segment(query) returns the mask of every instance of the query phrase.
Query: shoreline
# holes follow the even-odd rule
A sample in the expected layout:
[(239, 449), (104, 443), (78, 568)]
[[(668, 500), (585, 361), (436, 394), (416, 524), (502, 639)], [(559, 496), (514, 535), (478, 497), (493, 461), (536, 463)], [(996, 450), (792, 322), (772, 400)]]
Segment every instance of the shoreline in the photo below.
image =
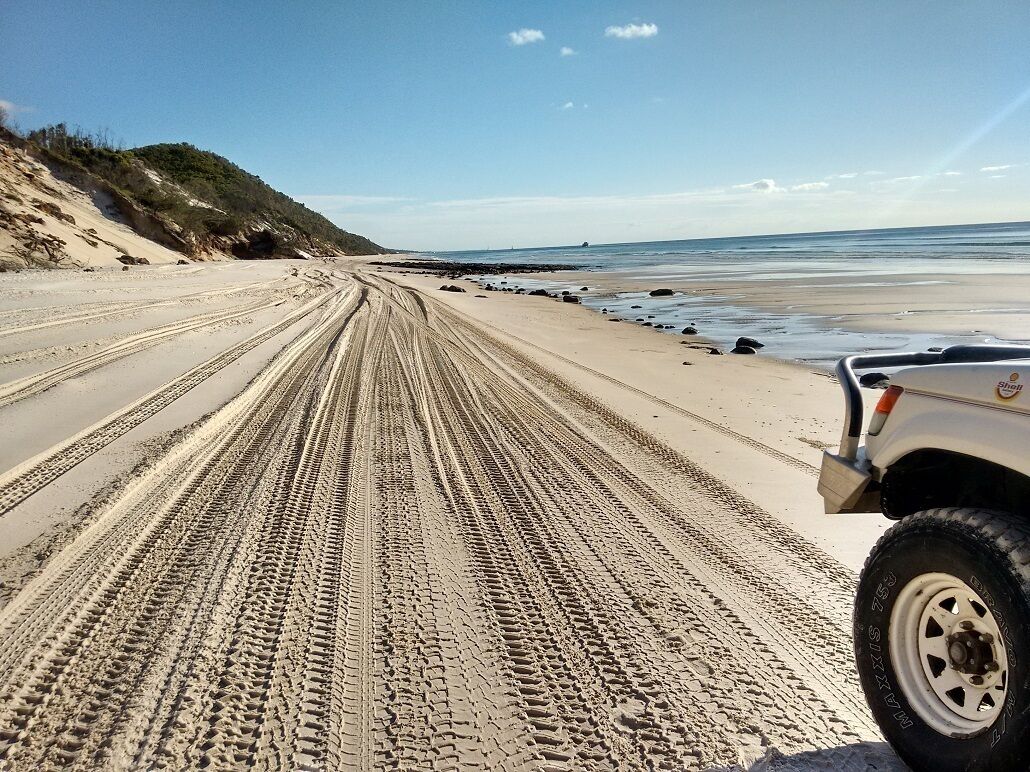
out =
[[(931, 347), (975, 343), (1030, 343), (1030, 275), (1021, 273), (947, 274), (908, 275), (884, 273), (868, 273), (851, 277), (832, 276), (785, 279), (703, 281), (642, 275), (637, 271), (578, 270), (558, 273), (488, 274), (473, 277), (480, 288), (505, 280), (509, 287), (575, 292), (583, 306), (631, 324), (672, 325), (661, 332), (677, 334), (688, 325), (699, 330), (696, 338), (729, 351), (738, 336), (752, 337), (766, 344), (760, 354), (828, 369), (843, 355), (872, 351), (924, 350)], [(648, 293), (657, 288), (673, 289), (674, 296), (653, 298)]]

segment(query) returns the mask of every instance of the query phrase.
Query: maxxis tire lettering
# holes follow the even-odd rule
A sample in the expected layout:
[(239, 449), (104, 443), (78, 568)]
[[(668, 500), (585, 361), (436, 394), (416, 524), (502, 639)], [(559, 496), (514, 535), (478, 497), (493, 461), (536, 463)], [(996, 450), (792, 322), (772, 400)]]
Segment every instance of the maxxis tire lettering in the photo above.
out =
[[(881, 642), (884, 636), (878, 626), (869, 626), (867, 631), (869, 659), (880, 694), (884, 702), (893, 712), (893, 717), (901, 729), (906, 729), (912, 726), (913, 722), (901, 706), (894, 692), (894, 688), (887, 676), (884, 665), (884, 657), (888, 655), (889, 649), (885, 650)], [(883, 603), (889, 599), (892, 589), (897, 583), (897, 576), (889, 570), (878, 584), (870, 608), (875, 613), (883, 613), (885, 609)]]

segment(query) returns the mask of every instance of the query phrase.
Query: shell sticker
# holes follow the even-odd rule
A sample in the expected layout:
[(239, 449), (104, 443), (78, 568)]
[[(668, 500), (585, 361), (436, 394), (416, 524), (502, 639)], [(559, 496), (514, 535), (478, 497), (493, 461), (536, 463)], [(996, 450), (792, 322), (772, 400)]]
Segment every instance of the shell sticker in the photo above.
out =
[(1020, 394), (1023, 389), (1023, 384), (1019, 382), (1019, 374), (1013, 371), (1007, 380), (1003, 380), (998, 382), (995, 388), (996, 395), (999, 399), (1007, 401), (1015, 398)]

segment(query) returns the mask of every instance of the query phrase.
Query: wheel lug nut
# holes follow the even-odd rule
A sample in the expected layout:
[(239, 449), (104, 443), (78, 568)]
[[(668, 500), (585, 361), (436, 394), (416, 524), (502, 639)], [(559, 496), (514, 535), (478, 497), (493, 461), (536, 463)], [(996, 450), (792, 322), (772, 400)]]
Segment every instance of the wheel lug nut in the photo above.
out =
[(970, 682), (974, 685), (978, 686), (983, 685), (984, 681), (983, 677), (976, 675), (970, 676)]
[(960, 623), (961, 629), (966, 630), (972, 630), (974, 626), (972, 621), (964, 621)]
[(989, 633), (984, 633), (979, 636), (979, 641), (986, 644), (992, 644), (994, 640), (992, 635)]
[(989, 672), (996, 672), (1000, 669), (998, 663), (994, 661), (989, 662), (985, 663), (984, 668)]

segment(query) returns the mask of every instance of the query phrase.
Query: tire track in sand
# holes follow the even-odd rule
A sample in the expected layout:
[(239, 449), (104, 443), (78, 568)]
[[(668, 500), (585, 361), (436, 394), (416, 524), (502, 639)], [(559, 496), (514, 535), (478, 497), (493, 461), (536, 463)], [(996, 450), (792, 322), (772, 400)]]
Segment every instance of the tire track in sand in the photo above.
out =
[(128, 406), (116, 412), (73, 437), (24, 462), (0, 476), (0, 517), (20, 502), (155, 414), (187, 392), (248, 352), (286, 330), (331, 300), (334, 295), (327, 295), (312, 301), (232, 347), (216, 355)]
[(5, 768), (410, 769), (571, 770), (732, 768), (776, 751), (807, 759), (804, 769), (896, 769), (890, 755), (857, 741), (876, 737), (841, 661), (852, 574), (735, 491), (611, 409), (433, 301), (362, 275), (326, 277), (334, 286), (319, 318), (285, 347), (240, 395), (197, 427), (119, 496), (0, 613), (0, 765)]

